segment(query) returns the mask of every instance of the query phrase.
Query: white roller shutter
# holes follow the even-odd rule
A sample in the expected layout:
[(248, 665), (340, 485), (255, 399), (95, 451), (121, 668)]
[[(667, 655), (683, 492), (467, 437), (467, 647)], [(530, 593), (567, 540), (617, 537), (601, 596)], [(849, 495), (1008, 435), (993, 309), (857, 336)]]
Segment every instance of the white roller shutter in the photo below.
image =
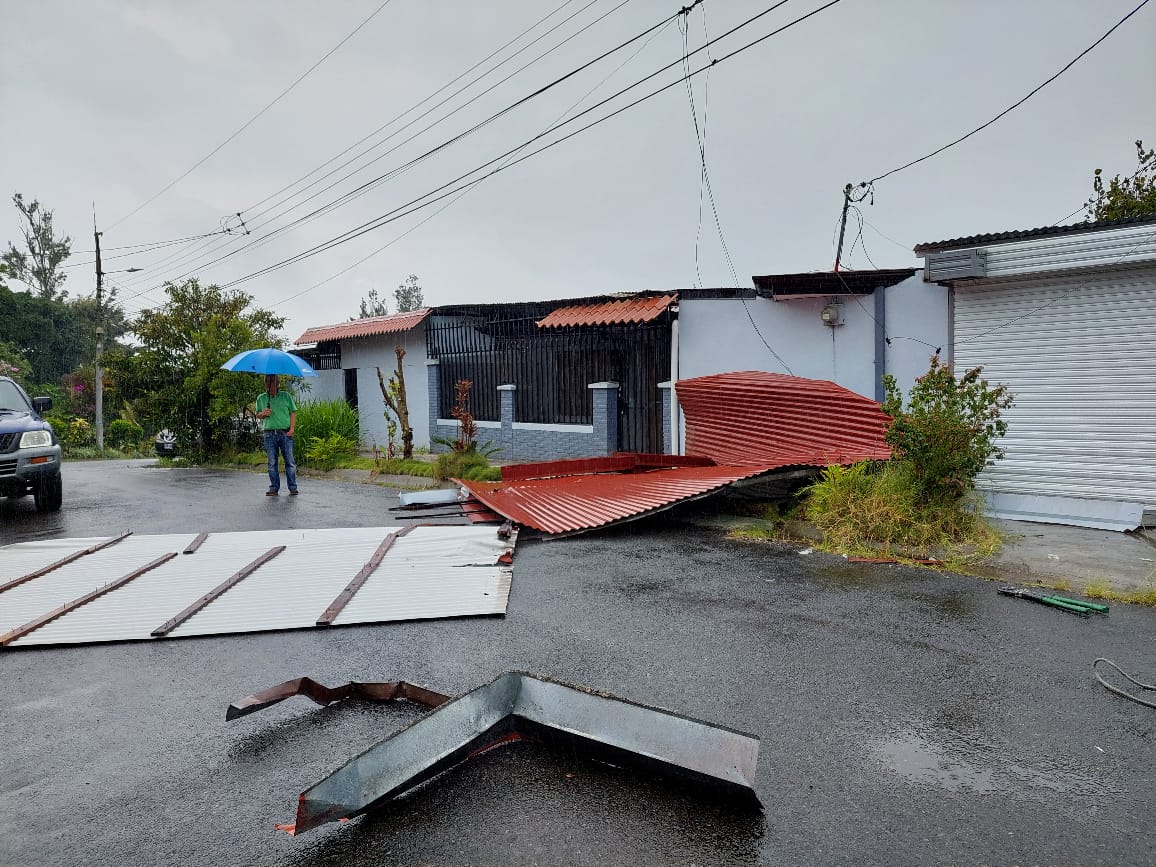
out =
[(957, 372), (982, 364), (987, 380), (1006, 384), (1015, 395), (1015, 405), (1004, 414), (1010, 428), (1003, 442), (1007, 457), (985, 473), (981, 482), (986, 490), (1018, 504), (1022, 516), (1059, 519), (1112, 514), (1112, 504), (1156, 505), (1156, 269), (1120, 270), (1095, 278), (1002, 281), (974, 287), (960, 286), (955, 290), (954, 355)]

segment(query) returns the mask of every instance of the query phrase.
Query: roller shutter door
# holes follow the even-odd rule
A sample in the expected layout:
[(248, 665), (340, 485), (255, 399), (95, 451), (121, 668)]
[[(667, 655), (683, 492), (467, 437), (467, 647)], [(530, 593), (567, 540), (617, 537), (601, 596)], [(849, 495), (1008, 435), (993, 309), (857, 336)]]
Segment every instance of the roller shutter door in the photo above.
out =
[[(1015, 406), (1005, 413), (1010, 428), (1003, 442), (1007, 456), (984, 474), (981, 485), (990, 493), (1045, 498), (1091, 501), (1093, 513), (1112, 502), (1156, 506), (1156, 270), (1144, 269), (1092, 279), (1013, 281), (979, 287), (956, 287), (954, 351), (957, 372), (983, 364), (985, 378), (1008, 385), (1015, 396)], [(1053, 507), (1081, 512), (1079, 504), (1049, 505), (1041, 499), (1041, 515)]]

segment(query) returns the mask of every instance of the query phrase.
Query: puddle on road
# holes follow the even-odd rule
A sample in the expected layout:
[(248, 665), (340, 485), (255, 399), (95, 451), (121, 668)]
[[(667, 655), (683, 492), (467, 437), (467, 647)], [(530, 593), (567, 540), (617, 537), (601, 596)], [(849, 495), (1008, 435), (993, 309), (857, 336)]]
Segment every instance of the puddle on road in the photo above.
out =
[(909, 730), (879, 739), (871, 746), (875, 757), (909, 784), (939, 788), (950, 792), (981, 795), (998, 794), (1028, 800), (1052, 800), (1057, 793), (1079, 800), (1082, 807), (1097, 806), (1110, 796), (1120, 794), (1119, 790), (1090, 773), (1073, 769), (1081, 760), (1033, 762), (1011, 760), (1011, 750), (983, 743), (954, 732)]

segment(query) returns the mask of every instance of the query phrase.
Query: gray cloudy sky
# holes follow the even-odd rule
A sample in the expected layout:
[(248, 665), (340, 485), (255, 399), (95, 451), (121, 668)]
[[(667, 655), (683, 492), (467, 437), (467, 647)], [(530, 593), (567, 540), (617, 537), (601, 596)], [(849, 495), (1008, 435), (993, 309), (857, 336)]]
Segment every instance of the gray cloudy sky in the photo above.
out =
[[(676, 11), (681, 0), (490, 0), (486, 3), (394, 0), (293, 91), (188, 177), (127, 220), (116, 223), (219, 144), (366, 18), (382, 0), (152, 0), (7, 0), (0, 37), (0, 107), (4, 121), (0, 191), (39, 198), (74, 239), (74, 263), (90, 262), (93, 201), (108, 249), (216, 231), (226, 215), (241, 211), (253, 235), (219, 237), (110, 260), (105, 269), (143, 267), (141, 274), (112, 274), (130, 311), (164, 298), (153, 286), (191, 270), (207, 281), (227, 283), (308, 249), (410, 201), (538, 134), (584, 96), (579, 111), (681, 56), (683, 38), (675, 22), (345, 205), (246, 250), (243, 246), (442, 142)], [(754, 274), (830, 269), (842, 186), (878, 175), (941, 145), (993, 116), (1070, 60), (1136, 4), (1137, 0), (846, 0), (716, 67), (694, 81), (711, 178), (725, 237), (742, 285)], [(699, 157), (686, 90), (681, 85), (485, 182), (457, 201), (448, 199), (317, 256), (239, 285), (289, 318), (287, 334), (349, 317), (370, 287), (389, 295), (408, 273), (419, 274), (427, 303), (520, 300), (696, 285), (695, 240), (699, 217)], [(879, 267), (915, 265), (911, 245), (945, 237), (1051, 224), (1078, 207), (1089, 193), (1091, 170), (1131, 173), (1137, 137), (1156, 144), (1156, 4), (1151, 4), (1051, 86), (1000, 122), (954, 149), (877, 184), (874, 207), (864, 203), (866, 250)], [(559, 12), (477, 72), (482, 72), (574, 12), (575, 18), (457, 97), (325, 181), (261, 215), (277, 198), (253, 207), (434, 92), (554, 9)], [(713, 38), (771, 5), (770, 0), (708, 0), (690, 15), (691, 47), (702, 45), (704, 21)], [(711, 50), (718, 57), (821, 5), (822, 0), (792, 0)], [(703, 212), (700, 269), (705, 285), (732, 285), (709, 209)], [(602, 15), (604, 19), (427, 132), (420, 130)], [(93, 291), (92, 267), (76, 266), (66, 287), (75, 295)], [(395, 151), (306, 204), (291, 206), (393, 147)], [(446, 91), (343, 158), (387, 137), (452, 91)], [(0, 207), (0, 241), (19, 237), (15, 209)], [(412, 232), (341, 276), (307, 291), (413, 228)], [(851, 265), (871, 267), (858, 247)]]

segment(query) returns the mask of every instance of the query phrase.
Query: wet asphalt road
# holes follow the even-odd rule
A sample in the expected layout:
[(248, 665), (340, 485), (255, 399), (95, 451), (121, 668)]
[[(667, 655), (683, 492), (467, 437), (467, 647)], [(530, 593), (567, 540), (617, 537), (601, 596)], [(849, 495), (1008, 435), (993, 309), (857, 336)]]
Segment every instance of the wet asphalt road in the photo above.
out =
[[(780, 546), (729, 543), (716, 532), (651, 522), (614, 533), (518, 546), (508, 617), (0, 653), (0, 864), (374, 864), (389, 863), (1154, 864), (1152, 812), (1156, 799), (1156, 712), (1107, 694), (1091, 677), (1091, 660), (1106, 655), (1149, 682), (1156, 676), (1156, 611), (1121, 606), (1089, 622), (996, 594), (994, 584), (917, 569), (857, 565)], [(294, 816), (297, 792), (419, 714), (414, 708), (349, 703), (322, 710), (299, 698), (226, 725), (224, 708), (234, 698), (305, 673), (326, 683), (403, 678), (447, 692), (462, 692), (514, 667), (531, 670), (755, 733), (763, 739), (757, 781), (763, 812), (745, 812), (699, 793), (524, 743), (489, 752), (373, 815), (292, 838), (271, 827)], [(0, 502), (0, 544), (42, 537), (103, 535), (131, 526), (137, 533), (385, 524), (396, 493), (374, 487), (302, 480), (302, 497), (264, 498), (261, 475), (152, 469), (126, 464), (73, 464), (67, 468), (65, 509), (57, 516), (36, 515), (30, 501)]]

